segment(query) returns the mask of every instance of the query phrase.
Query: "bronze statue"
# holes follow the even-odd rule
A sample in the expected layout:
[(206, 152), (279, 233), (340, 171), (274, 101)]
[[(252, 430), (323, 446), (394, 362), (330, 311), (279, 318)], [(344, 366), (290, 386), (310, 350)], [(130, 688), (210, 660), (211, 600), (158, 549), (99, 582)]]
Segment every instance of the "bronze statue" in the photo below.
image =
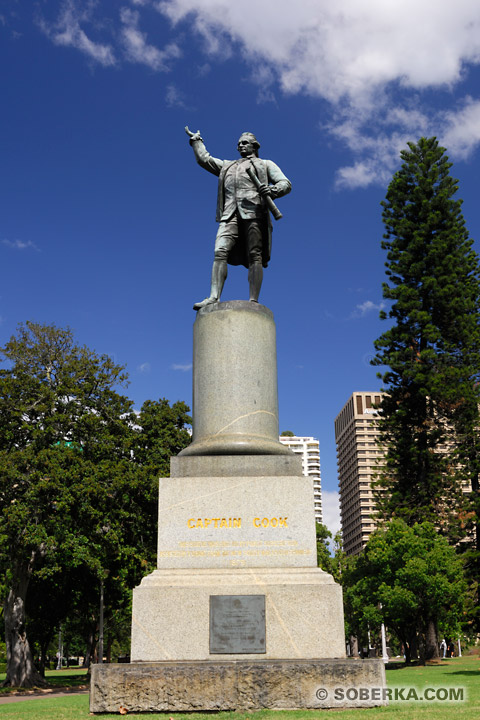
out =
[(219, 224), (215, 245), (210, 296), (192, 306), (196, 310), (219, 301), (227, 275), (227, 264), (236, 265), (243, 264), (248, 270), (250, 301), (257, 303), (263, 279), (263, 267), (267, 267), (270, 258), (272, 229), (269, 209), (277, 220), (282, 216), (273, 200), (290, 192), (291, 183), (274, 162), (258, 158), (259, 143), (253, 134), (246, 132), (240, 136), (237, 147), (241, 157), (237, 160), (231, 161), (214, 158), (207, 151), (199, 131), (193, 133), (186, 127), (197, 162), (200, 166), (219, 177), (216, 220)]

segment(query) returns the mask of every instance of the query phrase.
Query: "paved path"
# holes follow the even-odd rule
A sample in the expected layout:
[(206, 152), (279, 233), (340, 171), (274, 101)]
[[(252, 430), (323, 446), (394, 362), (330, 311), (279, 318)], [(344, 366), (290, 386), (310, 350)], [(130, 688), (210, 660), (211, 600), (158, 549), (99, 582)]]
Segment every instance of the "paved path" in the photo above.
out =
[(79, 687), (77, 688), (57, 690), (53, 689), (48, 689), (44, 691), (18, 692), (4, 693), (0, 694), (0, 705), (10, 703), (43, 698), (55, 697), (63, 697), (81, 694), (88, 694), (89, 690), (85, 687)]

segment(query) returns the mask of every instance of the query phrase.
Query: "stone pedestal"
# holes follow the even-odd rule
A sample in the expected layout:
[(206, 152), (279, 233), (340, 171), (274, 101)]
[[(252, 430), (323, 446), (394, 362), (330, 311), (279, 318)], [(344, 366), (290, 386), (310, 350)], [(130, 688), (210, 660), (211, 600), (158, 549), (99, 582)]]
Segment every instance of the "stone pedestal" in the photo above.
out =
[(194, 327), (193, 400), (193, 443), (179, 455), (288, 454), (289, 450), (279, 442), (276, 342), (276, 334), (273, 313), (263, 305), (247, 301), (234, 301), (209, 305), (198, 312)]
[(282, 710), (295, 709), (315, 709), (372, 707), (386, 704), (384, 664), (379, 660), (320, 660), (239, 661), (183, 662), (146, 663), (131, 665), (93, 665), (91, 672), (91, 705), (96, 713), (118, 713), (121, 706), (134, 713), (149, 712), (173, 712), (255, 710), (266, 708)]
[[(130, 711), (158, 711), (357, 706), (358, 702), (340, 702), (333, 697), (334, 686), (351, 687), (360, 681), (363, 688), (384, 687), (385, 679), (382, 661), (355, 661), (345, 659), (342, 592), (331, 576), (316, 567), (316, 543), (312, 479), (302, 476), (301, 461), (278, 440), (278, 422), (275, 329), (272, 312), (258, 304), (238, 301), (207, 306), (198, 312), (194, 328), (193, 443), (171, 462), (171, 476), (159, 480), (158, 549), (157, 571), (144, 578), (133, 594), (131, 667), (95, 667), (92, 676), (91, 712), (115, 712), (121, 704)], [(361, 706), (384, 704), (382, 699), (368, 697)]]
[[(206, 570), (157, 570), (142, 581), (141, 587), (136, 588), (134, 597), (131, 658), (132, 662), (228, 660), (341, 658), (345, 657), (343, 629), (342, 595), (341, 589), (328, 574), (317, 568), (294, 568), (249, 568)], [(212, 652), (210, 646), (212, 635), (210, 625), (210, 599), (214, 596), (265, 596), (265, 648), (257, 653)]]
[[(293, 658), (340, 658), (345, 656), (341, 589), (330, 576), (317, 567), (313, 491), (311, 479), (300, 474), (300, 460), (292, 455), (288, 458), (272, 456), (269, 468), (297, 474), (261, 476), (257, 474), (263, 458), (257, 455), (258, 463), (246, 464), (243, 457), (224, 455), (218, 466), (224, 473), (227, 465), (235, 473), (250, 469), (250, 475), (213, 475), (215, 467), (210, 458), (179, 457), (172, 461), (173, 477), (159, 480), (158, 569), (134, 589), (131, 662), (150, 662), (170, 660), (216, 660), (219, 654), (210, 651), (210, 597), (215, 596), (264, 595), (266, 645), (262, 654), (266, 659)], [(246, 659), (253, 655), (222, 653), (224, 659)]]

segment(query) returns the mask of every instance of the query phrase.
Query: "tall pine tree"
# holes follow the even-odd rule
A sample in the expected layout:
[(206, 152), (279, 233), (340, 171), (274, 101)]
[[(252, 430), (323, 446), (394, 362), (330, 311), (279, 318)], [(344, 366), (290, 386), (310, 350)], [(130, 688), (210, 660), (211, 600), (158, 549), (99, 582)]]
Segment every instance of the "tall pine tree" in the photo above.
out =
[[(383, 219), (386, 231), (382, 246), (387, 252), (387, 281), (383, 286), (383, 297), (392, 302), (389, 312), (381, 315), (393, 323), (376, 342), (374, 365), (389, 367), (381, 376), (385, 384), (386, 394), (383, 399), (379, 422), (386, 457), (379, 484), (387, 490), (378, 496), (379, 511), (385, 518), (400, 517), (410, 524), (429, 520), (454, 543), (468, 533), (468, 525), (476, 522), (473, 505), (478, 493), (478, 475), (480, 459), (479, 425), (480, 321), (480, 279), (478, 258), (473, 249), (461, 210), (462, 200), (454, 198), (459, 185), (449, 174), (451, 164), (435, 138), (422, 138), (401, 153), (403, 164), (390, 183), (383, 206)], [(462, 485), (470, 484), (474, 492), (470, 496), (462, 494)]]

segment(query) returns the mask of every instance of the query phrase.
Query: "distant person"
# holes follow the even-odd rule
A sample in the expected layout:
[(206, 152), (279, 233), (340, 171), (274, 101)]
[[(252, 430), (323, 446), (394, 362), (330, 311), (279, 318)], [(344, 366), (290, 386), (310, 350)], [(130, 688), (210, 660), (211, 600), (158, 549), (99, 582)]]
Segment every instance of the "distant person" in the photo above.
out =
[(442, 653), (442, 657), (444, 658), (446, 657), (447, 647), (446, 641), (444, 638), (440, 644), (440, 652)]

